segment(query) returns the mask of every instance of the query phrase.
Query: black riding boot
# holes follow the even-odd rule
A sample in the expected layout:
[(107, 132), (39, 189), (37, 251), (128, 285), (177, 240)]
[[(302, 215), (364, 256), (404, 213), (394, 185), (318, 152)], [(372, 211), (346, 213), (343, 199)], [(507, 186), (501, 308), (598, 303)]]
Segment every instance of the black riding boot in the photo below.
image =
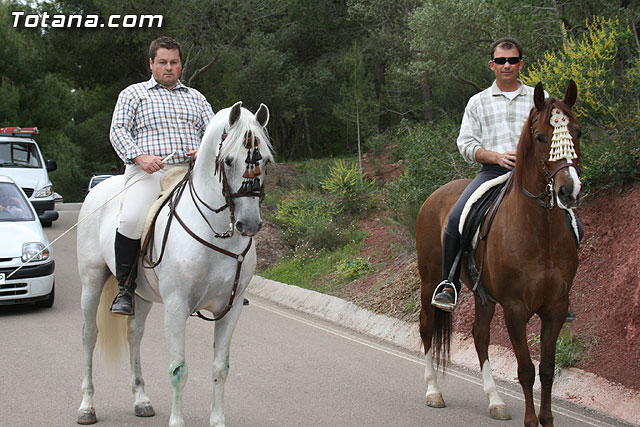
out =
[(459, 279), (461, 266), (462, 263), (460, 259), (452, 276), (450, 279), (451, 270), (460, 250), (460, 237), (449, 232), (445, 229), (443, 240), (443, 281), (436, 287), (437, 294), (435, 294), (432, 300), (433, 305), (445, 311), (452, 312), (455, 310), (457, 301), (456, 295), (459, 293), (461, 288)]
[(115, 244), (116, 278), (118, 281), (119, 292), (112, 304), (110, 312), (130, 316), (134, 314), (134, 293), (136, 288), (137, 266), (137, 256), (140, 249), (140, 239), (130, 239), (116, 231)]

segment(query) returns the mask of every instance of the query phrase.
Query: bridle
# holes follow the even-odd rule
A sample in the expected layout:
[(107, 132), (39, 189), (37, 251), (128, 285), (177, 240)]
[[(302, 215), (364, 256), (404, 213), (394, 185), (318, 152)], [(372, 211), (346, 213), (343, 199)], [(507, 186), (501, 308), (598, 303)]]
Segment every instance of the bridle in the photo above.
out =
[(554, 178), (558, 172), (566, 168), (573, 167), (579, 176), (581, 176), (581, 166), (569, 161), (561, 162), (551, 173), (548, 161), (544, 159), (539, 147), (539, 143), (536, 141), (534, 125), (539, 118), (540, 112), (538, 114), (531, 120), (530, 131), (532, 140), (536, 148), (537, 157), (543, 174), (547, 183), (544, 191), (536, 195), (533, 194), (527, 190), (521, 185), (519, 185), (521, 191), (527, 196), (533, 199), (542, 207), (549, 210), (554, 209), (556, 195), (554, 189)]
[[(204, 239), (191, 230), (179, 215), (176, 209), (187, 187), (197, 211), (213, 233), (214, 237), (224, 239), (233, 237), (235, 229), (235, 208), (234, 199), (242, 197), (260, 197), (260, 204), (264, 197), (264, 182), (260, 185), (259, 174), (255, 172), (255, 163), (251, 163), (254, 159), (261, 160), (262, 156), (247, 157), (247, 163), (254, 171), (251, 181), (251, 188), (247, 184), (246, 180), (238, 191), (234, 193), (231, 192), (225, 169), (221, 164), (224, 160), (220, 158), (220, 152), (227, 135), (226, 131), (222, 134), (216, 161), (215, 174), (219, 174), (225, 204), (218, 208), (213, 208), (203, 200), (198, 194), (193, 183), (193, 177), (194, 159), (190, 157), (188, 170), (184, 177), (174, 188), (170, 194), (156, 212), (142, 246), (140, 253), (143, 258), (143, 268), (156, 268), (162, 260), (172, 222), (174, 217), (186, 232), (197, 241), (208, 248), (237, 260), (236, 272), (233, 286), (228, 304), (219, 315), (209, 319), (198, 310), (196, 316), (208, 321), (216, 321), (221, 319), (231, 310), (236, 295), (243, 261), (253, 242), (253, 238), (249, 238), (248, 244), (239, 255), (219, 247)], [(168, 202), (169, 208), (169, 215), (163, 235), (160, 253), (156, 261), (151, 261), (153, 257), (153, 238), (156, 220), (161, 210)], [(229, 229), (221, 233), (216, 231), (199, 205), (216, 214), (222, 212), (228, 208), (230, 212), (230, 222)], [(248, 131), (245, 137), (245, 148), (250, 140), (253, 147), (259, 155), (257, 147), (259, 143), (258, 137), (252, 137), (252, 132)]]

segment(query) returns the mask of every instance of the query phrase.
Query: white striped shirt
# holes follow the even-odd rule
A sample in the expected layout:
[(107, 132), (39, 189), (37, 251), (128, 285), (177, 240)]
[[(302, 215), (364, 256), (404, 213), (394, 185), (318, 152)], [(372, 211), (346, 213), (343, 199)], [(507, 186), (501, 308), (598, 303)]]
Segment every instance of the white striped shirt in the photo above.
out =
[(520, 89), (516, 97), (512, 100), (505, 96), (494, 81), (492, 86), (471, 97), (466, 107), (463, 117), (457, 144), (462, 157), (469, 163), (476, 163), (475, 154), (480, 147), (490, 151), (502, 153), (509, 151), (516, 151), (523, 125), (527, 120), (533, 104), (534, 89), (520, 82)]
[(202, 94), (196, 90), (188, 87), (178, 81), (175, 87), (170, 89), (156, 82), (153, 76), (147, 81), (131, 85), (121, 91), (113, 113), (110, 134), (111, 143), (119, 156), (126, 164), (132, 164), (135, 157), (144, 154), (166, 157), (176, 150), (176, 155), (166, 163), (172, 164), (186, 162), (188, 158), (186, 153), (199, 147), (206, 128), (214, 114), (210, 105)]

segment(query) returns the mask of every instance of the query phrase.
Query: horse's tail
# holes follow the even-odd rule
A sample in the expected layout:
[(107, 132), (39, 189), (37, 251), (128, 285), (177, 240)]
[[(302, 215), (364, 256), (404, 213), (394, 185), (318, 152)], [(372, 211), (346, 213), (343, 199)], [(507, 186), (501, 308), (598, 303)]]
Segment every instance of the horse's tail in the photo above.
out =
[(97, 313), (98, 337), (97, 345), (99, 354), (102, 361), (108, 369), (115, 372), (124, 354), (125, 350), (128, 345), (128, 317), (110, 313), (110, 307), (118, 291), (117, 281), (114, 276), (110, 276), (103, 288)]
[(432, 339), (433, 357), (438, 368), (442, 369), (444, 374), (447, 365), (450, 360), (450, 344), (452, 332), (452, 313), (439, 309), (435, 309), (433, 335)]

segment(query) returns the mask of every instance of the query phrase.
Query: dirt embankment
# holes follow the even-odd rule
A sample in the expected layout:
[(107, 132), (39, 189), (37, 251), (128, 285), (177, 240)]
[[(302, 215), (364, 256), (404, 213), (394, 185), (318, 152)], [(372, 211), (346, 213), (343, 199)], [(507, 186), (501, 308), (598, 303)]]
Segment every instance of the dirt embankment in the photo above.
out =
[[(572, 306), (579, 319), (571, 325), (574, 333), (591, 341), (589, 357), (581, 362), (577, 367), (629, 388), (640, 390), (640, 185), (622, 192), (618, 189), (600, 190), (590, 196), (576, 212), (586, 231), (579, 252), (580, 264), (571, 293)], [(383, 212), (360, 222), (361, 227), (369, 233), (361, 256), (368, 257), (377, 268), (376, 273), (355, 281), (338, 291), (336, 295), (376, 312), (410, 321), (417, 321), (419, 281), (411, 237), (386, 221)], [(283, 241), (277, 237), (277, 228), (269, 227), (257, 237), (259, 261), (263, 267), (276, 262), (286, 251)], [(394, 178), (401, 171), (401, 164), (384, 157), (368, 155), (364, 160), (368, 175), (382, 181)], [(467, 297), (454, 317), (456, 331), (470, 335), (474, 309), (472, 298)], [(492, 325), (492, 343), (511, 348), (502, 317), (502, 310), (498, 307)], [(539, 333), (539, 323), (535, 317), (529, 324), (529, 333)], [(287, 165), (280, 165), (287, 174), (293, 172)]]

